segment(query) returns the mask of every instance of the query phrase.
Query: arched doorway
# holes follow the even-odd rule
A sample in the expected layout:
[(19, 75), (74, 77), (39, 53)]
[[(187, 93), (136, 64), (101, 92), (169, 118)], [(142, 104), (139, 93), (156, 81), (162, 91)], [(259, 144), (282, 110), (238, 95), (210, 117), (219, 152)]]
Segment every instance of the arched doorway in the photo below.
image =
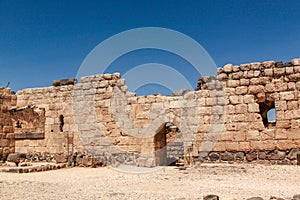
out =
[(167, 145), (166, 136), (167, 132), (166, 123), (163, 123), (158, 129), (157, 133), (155, 134), (154, 139), (155, 160), (156, 166), (163, 166), (167, 165), (167, 158), (166, 143)]
[(179, 159), (183, 158), (184, 154), (184, 147), (182, 139), (179, 128), (172, 123), (171, 122), (168, 122), (164, 123), (158, 128), (154, 138), (155, 161), (155, 162), (157, 166), (161, 166), (174, 165), (178, 160)]

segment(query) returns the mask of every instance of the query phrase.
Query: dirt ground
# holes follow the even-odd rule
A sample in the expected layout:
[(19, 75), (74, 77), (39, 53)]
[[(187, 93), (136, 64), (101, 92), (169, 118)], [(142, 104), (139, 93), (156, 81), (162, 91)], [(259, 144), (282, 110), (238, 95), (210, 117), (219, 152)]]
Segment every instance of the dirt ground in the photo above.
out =
[(272, 166), (241, 164), (203, 164), (199, 167), (189, 168), (185, 170), (180, 170), (175, 167), (165, 167), (157, 168), (152, 171), (142, 168), (138, 168), (121, 166), (120, 168), (69, 168), (51, 171), (19, 174), (13, 173), (0, 173), (0, 199), (10, 200), (11, 199), (74, 199), (203, 199), (203, 195), (214, 194), (219, 195), (222, 200), (230, 200), (234, 199), (239, 200), (251, 197), (258, 196), (268, 199), (273, 196), (289, 199), (296, 194), (300, 194), (300, 166)]

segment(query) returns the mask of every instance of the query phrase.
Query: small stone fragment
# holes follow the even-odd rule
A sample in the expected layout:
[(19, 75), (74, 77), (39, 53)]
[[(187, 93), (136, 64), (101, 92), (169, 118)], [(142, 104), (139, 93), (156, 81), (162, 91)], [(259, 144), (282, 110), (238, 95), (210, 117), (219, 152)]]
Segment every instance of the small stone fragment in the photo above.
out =
[(215, 195), (207, 195), (203, 197), (203, 200), (219, 200), (219, 196)]
[(250, 198), (246, 199), (248, 200), (265, 200), (263, 198), (259, 197), (252, 197)]
[(295, 194), (297, 195), (294, 195), (292, 200), (300, 200), (300, 194)]
[(298, 149), (292, 149), (287, 156), (288, 159), (293, 160), (297, 159), (297, 154), (300, 154), (300, 150)]

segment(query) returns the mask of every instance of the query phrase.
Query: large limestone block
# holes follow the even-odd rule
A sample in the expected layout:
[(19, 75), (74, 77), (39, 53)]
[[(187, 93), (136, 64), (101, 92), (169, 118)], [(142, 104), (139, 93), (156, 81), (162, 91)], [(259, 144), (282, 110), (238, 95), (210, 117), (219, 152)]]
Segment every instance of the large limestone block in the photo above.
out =
[(293, 74), (294, 72), (294, 67), (286, 67), (286, 74)]
[(243, 86), (248, 86), (250, 84), (250, 80), (248, 79), (243, 78), (241, 79), (240, 80), (240, 85)]
[(244, 122), (245, 120), (245, 114), (238, 114), (234, 113), (226, 116), (227, 117), (227, 121), (230, 122)]
[(240, 72), (235, 72), (231, 74), (230, 74), (229, 78), (234, 80), (238, 80), (242, 78), (243, 78), (244, 74), (242, 71), (238, 71)]
[(260, 135), (262, 140), (274, 140), (275, 138), (275, 129), (266, 129), (262, 131)]
[(237, 104), (236, 107), (236, 112), (237, 114), (242, 113), (247, 113), (248, 109), (248, 108), (247, 104)]
[(241, 104), (243, 101), (243, 96), (239, 96), (235, 95), (237, 96), (229, 96), (229, 100), (230, 104), (236, 105), (237, 104)]
[(300, 64), (300, 58), (296, 58), (292, 60), (292, 64), (295, 66), (299, 66)]
[(212, 113), (211, 107), (200, 107), (199, 110), (199, 114), (211, 115)]
[(236, 94), (240, 95), (244, 95), (248, 93), (248, 87), (244, 86), (240, 86), (236, 88)]
[(276, 111), (285, 110), (287, 110), (287, 104), (285, 100), (280, 100), (282, 101), (276, 101), (275, 104)]
[(293, 148), (297, 148), (300, 146), (296, 146), (298, 145), (292, 140), (279, 140), (277, 141), (276, 142), (276, 148), (279, 150), (289, 150)]
[(246, 134), (245, 133), (247, 132), (243, 131), (238, 131), (240, 132), (235, 132), (233, 135), (233, 141), (236, 141), (241, 142), (246, 140)]
[(256, 70), (260, 69), (261, 65), (261, 63), (259, 62), (252, 62), (254, 63), (250, 63), (250, 69), (255, 70)]
[(235, 110), (235, 106), (233, 105), (230, 105), (226, 106), (225, 110), (226, 108), (226, 113), (228, 114), (232, 114), (236, 112)]
[(243, 142), (239, 142), (239, 151), (243, 151), (247, 152), (250, 151), (251, 147), (250, 149), (250, 142), (245, 141)]
[(100, 81), (97, 85), (98, 88), (104, 88), (109, 86), (109, 82), (106, 80), (102, 80), (104, 81)]
[(226, 150), (229, 151), (239, 151), (239, 143), (237, 142), (227, 141), (225, 145), (226, 145)]
[(250, 130), (246, 133), (246, 137), (247, 141), (256, 140), (260, 140), (260, 135), (259, 131), (255, 130)]
[(261, 71), (259, 70), (254, 70), (254, 77), (259, 77), (261, 73)]
[(282, 67), (284, 68), (276, 68), (272, 69), (274, 70), (274, 76), (277, 77), (285, 75), (285, 69), (287, 68)]
[(228, 73), (232, 72), (232, 68), (233, 68), (232, 64), (227, 64), (223, 67), (223, 71), (227, 73)]
[(205, 98), (201, 98), (197, 99), (197, 102), (198, 106), (205, 106)]
[[(255, 121), (251, 123), (250, 122), (247, 128), (250, 130), (257, 130), (261, 131), (265, 129), (265, 127), (262, 121), (262, 120), (257, 121), (259, 120)], [(255, 114), (260, 115), (257, 113), (252, 113)]]
[(250, 141), (250, 147), (252, 151), (259, 151), (268, 150), (272, 150), (276, 149), (276, 145), (275, 145), (274, 141)]
[(241, 70), (244, 71), (249, 71), (250, 69), (250, 64), (241, 64), (240, 67)]
[(290, 139), (295, 140), (295, 139), (299, 140), (300, 138), (300, 132), (298, 128), (296, 129), (289, 129), (287, 132), (287, 138)]
[(251, 103), (249, 104), (248, 105), (248, 112), (253, 113), (258, 113), (260, 111), (259, 106), (259, 104), (257, 103)]
[(289, 91), (287, 92), (281, 92), (280, 95), (280, 99), (283, 100), (291, 100), (295, 99), (295, 96), (293, 92)]
[(212, 109), (212, 114), (223, 114), (224, 112), (224, 107), (222, 106), (213, 106)]
[(299, 101), (288, 101), (287, 104), (287, 109), (290, 110), (297, 110), (299, 107)]
[(300, 73), (300, 66), (294, 66), (294, 73)]
[(113, 77), (112, 74), (103, 74), (103, 76), (102, 77), (106, 80), (112, 80)]
[(216, 143), (215, 143), (213, 147), (213, 151), (218, 151), (219, 152), (226, 151), (226, 146), (225, 142), (218, 142)]
[(268, 83), (270, 84), (266, 84), (264, 89), (266, 93), (267, 92), (274, 92), (275, 90), (275, 84), (273, 83)]
[(290, 120), (277, 120), (276, 123), (276, 127), (279, 128), (287, 129), (291, 128), (291, 124)]
[(254, 77), (254, 71), (252, 70), (248, 70), (250, 71), (244, 71), (244, 77), (250, 79)]
[(198, 131), (200, 133), (207, 133), (209, 130), (211, 126), (210, 124), (201, 124), (200, 126), (199, 124)]
[(274, 68), (275, 66), (275, 62), (273, 61), (266, 61), (262, 63), (263, 67), (266, 68)]
[(211, 97), (205, 99), (205, 104), (206, 106), (210, 106), (217, 105), (218, 101), (217, 103), (217, 98), (214, 97), (210, 98)]
[(219, 141), (232, 141), (233, 140), (233, 136), (234, 132), (226, 131), (228, 132), (221, 132), (218, 138)]
[(287, 75), (286, 79), (287, 78), (288, 78), (290, 82), (291, 81), (296, 82), (300, 80), (300, 73), (292, 73), (294, 74)]
[(292, 91), (296, 90), (296, 84), (293, 82), (289, 82), (288, 85), (288, 90), (291, 91)]
[(240, 71), (240, 67), (238, 66), (233, 66), (232, 69), (233, 72), (239, 72)]
[(170, 108), (181, 108), (182, 106), (182, 102), (178, 101), (171, 101), (170, 104)]
[[(291, 128), (293, 129), (297, 129), (295, 130), (300, 129), (300, 119), (298, 120), (291, 120)], [(299, 135), (300, 137), (300, 133), (299, 131)]]
[(273, 82), (275, 82), (275, 91), (278, 92), (287, 91), (287, 83), (281, 81), (281, 80), (277, 80)]
[(255, 96), (253, 95), (244, 95), (243, 98), (243, 102), (248, 104), (249, 103), (254, 103), (255, 101)]
[(294, 110), (287, 110), (285, 111), (284, 112), (284, 118), (283, 116), (282, 120), (287, 120), (288, 118), (288, 120), (293, 119), (294, 119)]
[(227, 80), (228, 79), (228, 75), (225, 73), (221, 73), (219, 74), (218, 74), (216, 78), (218, 79), (216, 80)]
[(240, 80), (228, 80), (227, 82), (227, 86), (230, 87), (234, 88), (239, 86), (240, 84)]
[(270, 77), (259, 77), (259, 84), (264, 85), (265, 85), (269, 83), (270, 83), (272, 78)]
[(228, 131), (237, 131), (238, 129), (238, 124), (236, 123), (232, 123), (228, 124), (225, 124), (225, 129)]
[(275, 139), (279, 140), (283, 139), (287, 139), (287, 131), (286, 130), (277, 128), (275, 131)]
[(256, 94), (262, 92), (264, 92), (264, 86), (260, 85), (250, 85), (249, 88), (249, 93), (252, 94)]

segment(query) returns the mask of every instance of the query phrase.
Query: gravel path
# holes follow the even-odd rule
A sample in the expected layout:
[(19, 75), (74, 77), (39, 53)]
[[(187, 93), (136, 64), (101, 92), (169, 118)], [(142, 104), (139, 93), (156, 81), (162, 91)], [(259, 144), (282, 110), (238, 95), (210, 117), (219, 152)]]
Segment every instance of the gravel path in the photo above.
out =
[[(272, 195), (288, 199), (294, 195), (300, 193), (300, 166), (270, 166), (243, 164), (202, 164), (200, 167), (183, 170), (172, 167), (161, 168), (154, 172), (148, 172), (143, 169), (129, 168), (112, 169), (108, 168), (74, 168), (26, 174), (0, 173), (0, 199), (6, 200), (13, 199), (15, 200), (20, 199), (88, 199), (202, 199), (204, 195), (211, 194), (216, 194), (220, 196), (220, 199), (235, 199), (240, 200), (255, 196), (259, 196), (269, 200)], [(121, 172), (124, 170), (130, 170), (142, 172), (137, 174)]]

